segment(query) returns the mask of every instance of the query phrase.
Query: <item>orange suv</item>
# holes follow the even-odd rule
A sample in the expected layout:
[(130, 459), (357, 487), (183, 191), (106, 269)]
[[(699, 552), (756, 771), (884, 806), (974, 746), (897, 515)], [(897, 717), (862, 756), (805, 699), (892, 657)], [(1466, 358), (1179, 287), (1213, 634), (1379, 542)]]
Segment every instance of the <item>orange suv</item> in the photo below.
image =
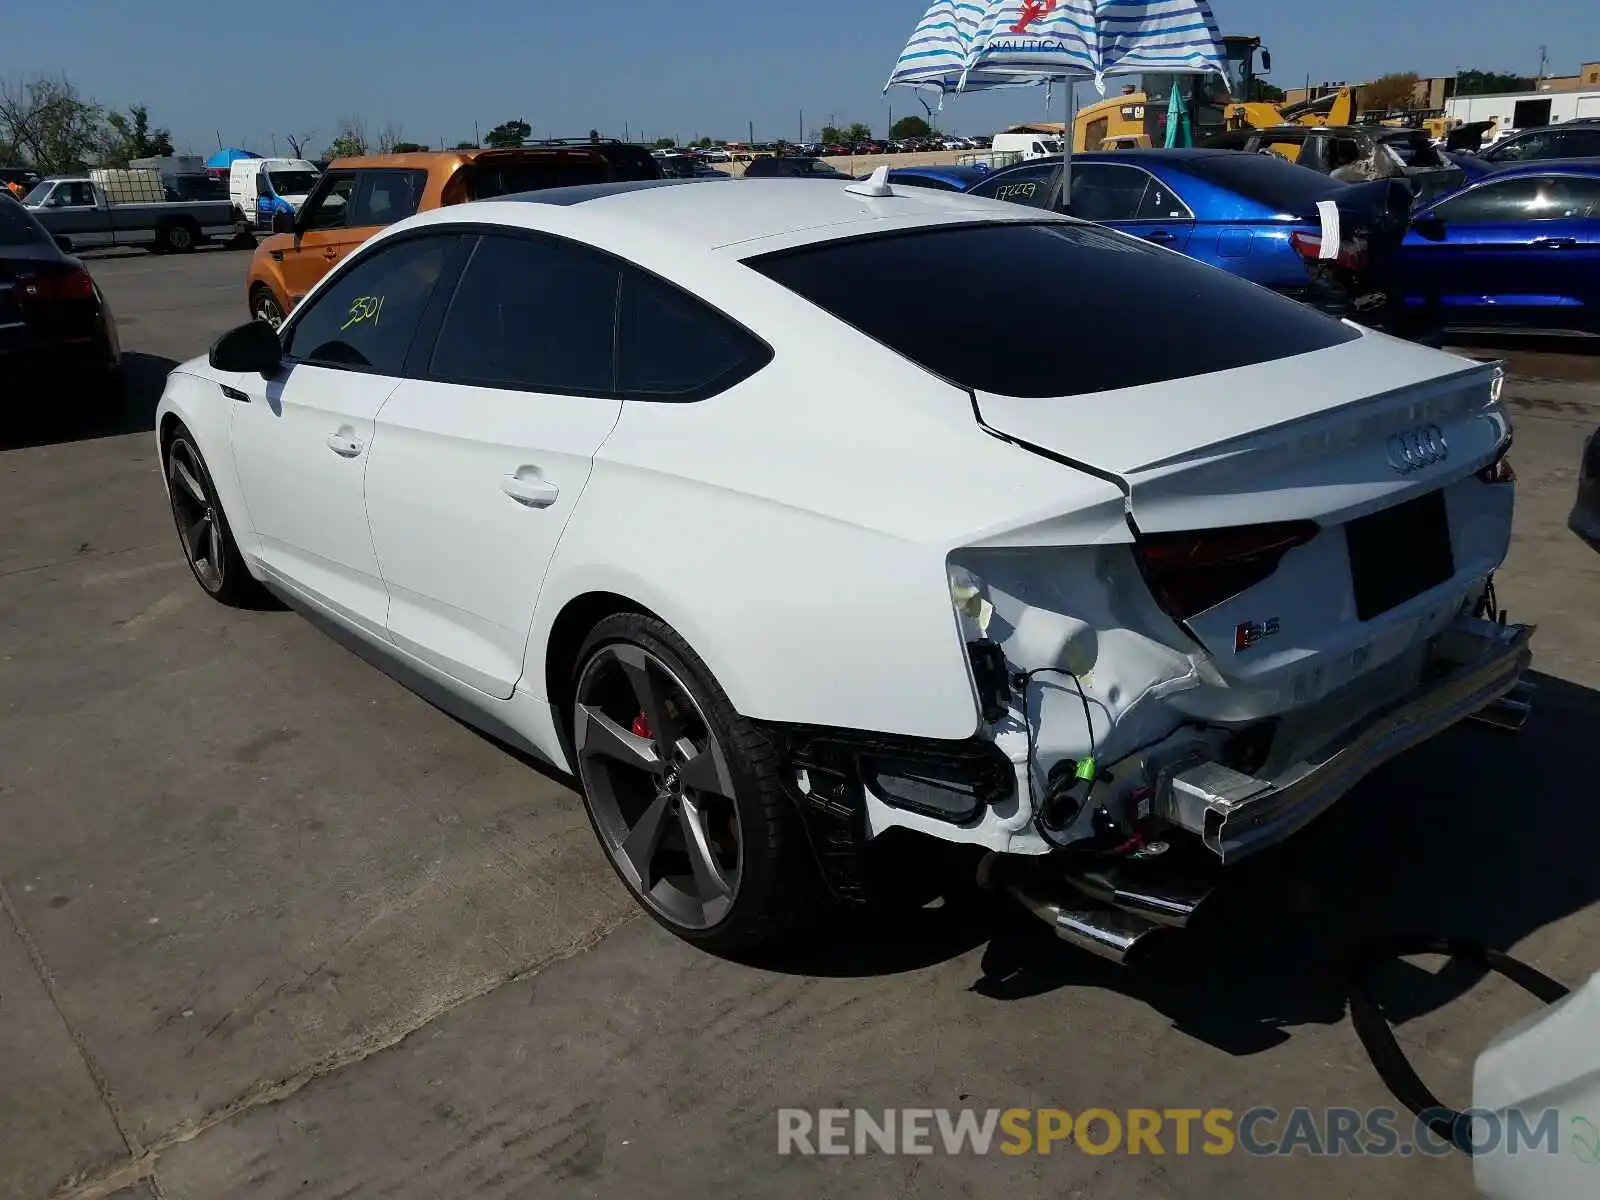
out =
[(376, 155), (333, 160), (294, 217), (282, 212), (274, 218), (274, 233), (256, 248), (247, 278), (247, 299), (251, 315), (277, 326), (334, 264), (381, 228), (423, 210), (533, 190), (575, 185), (662, 178), (658, 162), (642, 147), (613, 140), (570, 140), (543, 142), (521, 148)]

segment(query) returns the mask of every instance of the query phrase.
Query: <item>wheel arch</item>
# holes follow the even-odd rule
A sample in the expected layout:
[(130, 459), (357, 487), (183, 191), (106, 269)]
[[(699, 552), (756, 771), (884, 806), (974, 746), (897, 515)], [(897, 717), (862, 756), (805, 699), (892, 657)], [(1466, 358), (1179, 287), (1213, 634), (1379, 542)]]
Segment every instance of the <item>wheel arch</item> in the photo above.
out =
[(646, 605), (618, 592), (597, 590), (580, 593), (567, 600), (553, 620), (545, 643), (543, 670), (545, 697), (552, 706), (558, 731), (563, 740), (563, 751), (570, 749), (565, 744), (571, 735), (569, 716), (578, 655), (590, 631), (601, 621), (616, 614), (633, 612), (672, 624)]

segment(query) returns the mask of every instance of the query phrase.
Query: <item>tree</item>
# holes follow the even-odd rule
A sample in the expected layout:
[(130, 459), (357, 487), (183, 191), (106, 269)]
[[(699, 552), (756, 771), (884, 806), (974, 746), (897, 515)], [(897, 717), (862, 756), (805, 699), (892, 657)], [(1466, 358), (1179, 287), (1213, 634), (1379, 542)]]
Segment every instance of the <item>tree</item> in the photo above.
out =
[(402, 141), (394, 143), (391, 153), (401, 154), (426, 152), (431, 148), (426, 145), (409, 141)]
[(1283, 89), (1265, 81), (1257, 80), (1256, 85), (1257, 96), (1259, 100), (1270, 103), (1282, 103), (1286, 98), (1286, 93)]
[(934, 131), (926, 119), (919, 116), (911, 115), (902, 118), (894, 122), (889, 131), (889, 137), (898, 140), (929, 137), (933, 135)]
[(1512, 74), (1472, 69), (1463, 71), (1457, 75), (1455, 94), (1459, 96), (1486, 95), (1534, 90), (1535, 82), (1532, 78)]
[(676, 147), (676, 139), (668, 137), (656, 139), (653, 144), (653, 148), (658, 149), (671, 149)]
[(708, 136), (703, 136), (692, 144), (699, 149), (710, 149), (713, 145), (713, 140)]
[(601, 140), (601, 136), (598, 130), (591, 128), (588, 135), (590, 143), (596, 143)]
[(839, 128), (831, 125), (823, 126), (820, 132), (820, 140), (825, 144), (839, 144), (846, 140), (846, 133)]
[(338, 134), (329, 144), (327, 153), (330, 158), (357, 157), (369, 154), (369, 145), (364, 123), (358, 115), (341, 119)]
[(471, 150), (480, 148), (477, 143), (470, 141), (461, 141), (455, 144), (454, 149), (459, 150)]
[(102, 141), (103, 108), (82, 96), (64, 75), (58, 78), (40, 77), (26, 81), (0, 82), (0, 142), (9, 147), (12, 154), (44, 173), (62, 173), (83, 169)]
[(290, 149), (291, 156), (297, 158), (308, 158), (307, 149), (314, 135), (314, 131), (300, 134), (285, 134), (285, 139)]
[(114, 111), (107, 113), (105, 126), (101, 133), (100, 162), (103, 166), (125, 168), (131, 159), (168, 156), (174, 153), (169, 131), (164, 128), (151, 129), (147, 105), (137, 104), (129, 107), (126, 114)]
[(1359, 102), (1363, 110), (1389, 111), (1410, 109), (1415, 106), (1418, 75), (1413, 72), (1387, 74), (1359, 88)]
[(859, 122), (851, 125), (843, 132), (847, 142), (852, 145), (872, 140), (872, 132), (870, 126)]
[(377, 136), (377, 154), (384, 155), (394, 153), (396, 146), (402, 142), (403, 138), (402, 129), (398, 122), (388, 121)]
[(495, 126), (484, 137), (484, 146), (497, 149), (521, 148), (531, 135), (531, 127), (524, 119), (514, 119)]

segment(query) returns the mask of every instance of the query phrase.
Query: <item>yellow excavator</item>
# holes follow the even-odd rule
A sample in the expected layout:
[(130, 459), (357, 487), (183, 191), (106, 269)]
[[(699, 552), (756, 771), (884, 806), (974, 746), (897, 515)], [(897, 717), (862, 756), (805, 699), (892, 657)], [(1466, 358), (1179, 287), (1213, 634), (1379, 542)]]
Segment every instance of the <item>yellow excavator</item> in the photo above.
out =
[(1258, 36), (1230, 35), (1223, 38), (1227, 74), (1225, 80), (1215, 75), (1147, 76), (1142, 89), (1130, 85), (1120, 94), (1082, 109), (1074, 122), (1073, 149), (1078, 151), (1164, 144), (1172, 88), (1180, 87), (1188, 103), (1193, 140), (1197, 144), (1218, 133), (1247, 128), (1265, 128), (1290, 123), (1310, 125), (1347, 125), (1355, 122), (1357, 99), (1356, 89), (1344, 87), (1313, 100), (1285, 107), (1264, 98), (1264, 84), (1260, 77), (1271, 70), (1271, 55)]

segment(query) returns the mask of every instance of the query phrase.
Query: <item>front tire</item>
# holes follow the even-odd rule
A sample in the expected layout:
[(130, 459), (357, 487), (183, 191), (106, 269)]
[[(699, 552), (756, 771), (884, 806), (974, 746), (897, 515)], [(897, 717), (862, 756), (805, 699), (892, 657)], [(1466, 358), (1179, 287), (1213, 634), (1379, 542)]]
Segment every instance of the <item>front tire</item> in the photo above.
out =
[(820, 882), (808, 852), (799, 816), (780, 786), (776, 750), (770, 738), (738, 713), (695, 652), (666, 623), (626, 612), (606, 618), (593, 628), (579, 653), (570, 715), (571, 743), (587, 811), (610, 863), (643, 909), (677, 937), (719, 953), (744, 952), (771, 941), (792, 928), (820, 895)]
[(189, 431), (180, 425), (166, 447), (164, 462), (171, 509), (183, 552), (195, 579), (211, 598), (232, 607), (251, 608), (261, 606), (266, 597), (265, 589), (249, 573), (217, 497), (214, 481)]
[(250, 310), (253, 318), (265, 321), (275, 329), (280, 329), (285, 319), (284, 310), (269, 287), (259, 284), (251, 291)]

